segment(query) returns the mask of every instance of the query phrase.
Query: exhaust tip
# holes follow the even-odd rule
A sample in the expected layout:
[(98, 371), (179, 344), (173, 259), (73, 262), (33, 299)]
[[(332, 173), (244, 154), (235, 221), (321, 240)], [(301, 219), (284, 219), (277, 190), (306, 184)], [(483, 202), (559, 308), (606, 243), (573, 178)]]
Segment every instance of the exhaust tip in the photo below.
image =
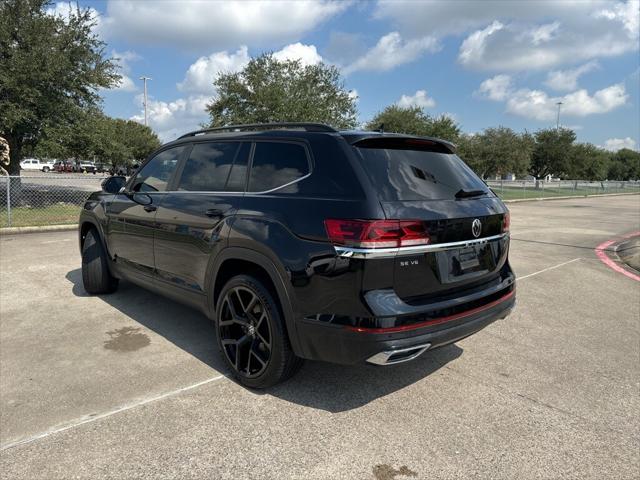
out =
[(407, 362), (415, 359), (427, 350), (432, 345), (428, 343), (405, 348), (393, 350), (383, 351), (378, 353), (367, 359), (367, 362), (372, 364), (385, 366)]

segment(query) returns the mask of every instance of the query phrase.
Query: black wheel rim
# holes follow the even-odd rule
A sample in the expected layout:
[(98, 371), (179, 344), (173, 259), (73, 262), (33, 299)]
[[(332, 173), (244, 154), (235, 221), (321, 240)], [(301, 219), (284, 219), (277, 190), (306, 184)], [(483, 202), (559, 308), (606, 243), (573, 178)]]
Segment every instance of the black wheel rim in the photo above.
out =
[(267, 367), (271, 356), (272, 339), (271, 324), (267, 309), (256, 293), (246, 287), (239, 286), (228, 291), (223, 298), (218, 316), (218, 333), (221, 343), (223, 352), (233, 367), (240, 375), (248, 378), (260, 376)]

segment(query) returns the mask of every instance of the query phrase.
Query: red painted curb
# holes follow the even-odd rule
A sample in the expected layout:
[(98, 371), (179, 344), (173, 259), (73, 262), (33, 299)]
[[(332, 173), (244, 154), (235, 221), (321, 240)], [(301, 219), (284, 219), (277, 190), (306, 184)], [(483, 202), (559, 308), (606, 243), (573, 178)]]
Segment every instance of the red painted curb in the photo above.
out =
[(602, 243), (595, 248), (596, 256), (606, 265), (613, 270), (626, 276), (636, 281), (640, 281), (640, 276), (627, 270), (615, 262), (609, 257), (606, 255), (605, 250), (613, 244), (625, 239), (631, 238), (636, 236), (640, 236), (640, 231), (634, 231), (636, 232), (629, 233), (618, 238), (609, 240)]

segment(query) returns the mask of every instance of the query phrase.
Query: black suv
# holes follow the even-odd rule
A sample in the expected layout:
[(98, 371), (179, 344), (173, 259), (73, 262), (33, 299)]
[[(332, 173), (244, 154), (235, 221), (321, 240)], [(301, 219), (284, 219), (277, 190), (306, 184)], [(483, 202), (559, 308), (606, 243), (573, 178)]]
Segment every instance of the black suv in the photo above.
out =
[(233, 126), (189, 133), (157, 150), (126, 183), (124, 177), (111, 177), (86, 202), (80, 218), (83, 284), (89, 294), (112, 293), (123, 278), (199, 309), (215, 322), (218, 345), (228, 366), (241, 383), (255, 388), (271, 386), (293, 374), (305, 358), (347, 364), (366, 362), (382, 366), (410, 361), (428, 350), (455, 342), (508, 315), (515, 304), (515, 277), (509, 265), (509, 214), (507, 208), (454, 152), (453, 144), (437, 139), (364, 131), (338, 131), (325, 125), (304, 123)]

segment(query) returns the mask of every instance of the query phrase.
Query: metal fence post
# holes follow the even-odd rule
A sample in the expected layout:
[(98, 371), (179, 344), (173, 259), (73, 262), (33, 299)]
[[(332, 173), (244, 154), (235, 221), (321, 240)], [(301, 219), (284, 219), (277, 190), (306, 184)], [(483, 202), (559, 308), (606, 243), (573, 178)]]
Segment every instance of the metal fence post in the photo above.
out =
[(11, 205), (11, 176), (7, 176), (7, 226), (10, 227), (12, 226)]

